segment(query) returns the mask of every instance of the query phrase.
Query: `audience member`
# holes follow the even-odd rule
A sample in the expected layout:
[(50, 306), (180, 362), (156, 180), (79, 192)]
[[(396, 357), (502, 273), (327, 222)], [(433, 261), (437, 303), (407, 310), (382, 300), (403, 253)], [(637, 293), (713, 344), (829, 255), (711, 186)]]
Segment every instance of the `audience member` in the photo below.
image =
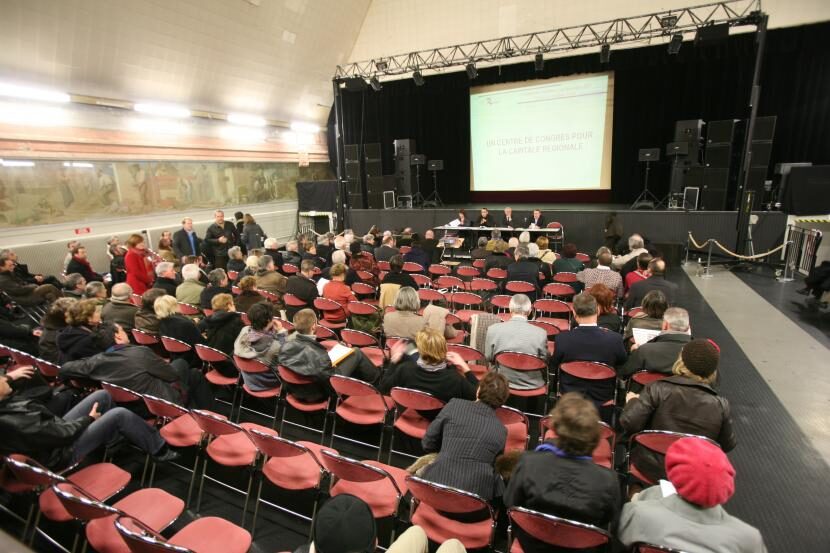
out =
[(227, 274), (224, 269), (213, 269), (208, 275), (209, 285), (201, 290), (199, 305), (202, 309), (211, 309), (212, 300), (216, 295), (223, 294), (232, 294), (231, 288)]
[(642, 236), (638, 234), (632, 234), (628, 240), (628, 247), (629, 251), (624, 255), (614, 256), (612, 263), (613, 268), (619, 270), (630, 260), (637, 257), (643, 253), (648, 253), (648, 251), (645, 247), (644, 240)]
[(370, 232), (363, 236), (360, 246), (361, 251), (374, 255), (375, 245), (375, 236)]
[(645, 296), (652, 291), (659, 291), (663, 293), (669, 305), (673, 305), (678, 289), (678, 285), (665, 279), (666, 266), (665, 261), (659, 258), (655, 258), (650, 261), (648, 267), (648, 278), (632, 284), (629, 290), (625, 305), (627, 309), (639, 306), (643, 301)]
[(626, 293), (634, 283), (647, 279), (649, 277), (648, 268), (649, 264), (653, 257), (647, 252), (637, 256), (637, 268), (627, 274), (624, 279), (624, 285)]
[(604, 236), (605, 245), (609, 250), (613, 252), (623, 234), (623, 227), (616, 212), (610, 212), (606, 218), (603, 232)]
[(403, 257), (404, 262), (409, 262), (416, 263), (422, 267), (426, 271), (431, 264), (432, 260), (431, 255), (423, 249), (421, 239), (419, 235), (416, 234), (412, 236), (411, 249)]
[[(598, 309), (596, 299), (587, 293), (581, 293), (574, 297), (573, 304), (574, 316), (579, 326), (569, 331), (556, 335), (552, 366), (559, 367), (562, 363), (574, 361), (591, 361), (603, 363), (613, 368), (621, 366), (626, 360), (626, 353), (620, 334), (597, 327)], [(615, 381), (594, 381), (579, 379), (560, 371), (559, 382), (561, 393), (572, 391), (580, 392), (593, 401), (598, 407), (613, 397)]]
[(621, 275), (611, 269), (612, 257), (610, 253), (604, 252), (597, 255), (597, 266), (594, 268), (588, 268), (577, 273), (577, 279), (584, 284), (585, 288), (589, 288), (599, 283), (603, 284), (615, 293), (617, 297), (622, 297), (624, 293), (624, 288)]
[(587, 293), (594, 297), (597, 303), (598, 311), (597, 325), (602, 328), (615, 332), (620, 332), (622, 323), (619, 315), (614, 307), (615, 295), (608, 287), (601, 283), (592, 286)]
[(64, 287), (64, 295), (68, 297), (72, 297), (76, 299), (83, 299), (83, 297), (86, 285), (86, 279), (79, 273), (71, 273), (66, 276)]
[[(282, 266), (283, 262), (282, 251), (280, 249), (280, 244), (276, 238), (269, 238), (265, 240), (264, 247), (264, 254), (271, 256), (277, 270), (282, 272)], [(246, 265), (250, 266), (250, 265), (246, 259)]]
[(508, 244), (502, 240), (498, 240), (493, 247), (492, 253), (485, 258), (485, 273), (489, 272), (492, 268), (506, 269), (514, 260), (506, 254)]
[(539, 289), (539, 264), (529, 260), (529, 251), (527, 245), (521, 245), (515, 249), (515, 262), (507, 266), (507, 282), (526, 282), (534, 287), (534, 291), (526, 293), (531, 300), (535, 302)]
[(243, 225), (240, 234), (240, 238), (241, 244), (245, 246), (248, 252), (249, 251), (263, 247), (264, 241), (268, 237), (260, 225), (256, 223), (254, 218), (250, 213), (245, 213), (242, 219)]
[(650, 330), (661, 330), (662, 326), (662, 320), (665, 312), (668, 308), (668, 303), (664, 294), (658, 290), (653, 290), (645, 295), (642, 302), (641, 311), (632, 316), (626, 326), (624, 333), (625, 343), (629, 346), (634, 343), (633, 332), (633, 328), (640, 328)]
[[(154, 309), (159, 321), (159, 336), (173, 338), (191, 346), (192, 349), (196, 344), (204, 343), (204, 339), (193, 321), (179, 312), (177, 299), (165, 294), (154, 301)], [(194, 350), (194, 349), (181, 353), (171, 353), (171, 357), (175, 359), (181, 358), (185, 360), (189, 366), (196, 366), (202, 364)]]
[(585, 270), (584, 263), (575, 257), (578, 252), (577, 247), (574, 243), (566, 243), (562, 248), (561, 257), (553, 262), (553, 273), (560, 273), (564, 272), (573, 273), (578, 273)]
[(477, 245), (478, 246), (471, 251), (471, 260), (485, 259), (490, 253), (487, 249), (488, 238), (484, 236), (478, 238)]
[(378, 269), (371, 253), (366, 252), (361, 249), (361, 243), (357, 242), (353, 242), (350, 246), (351, 254), (349, 261), (349, 267), (354, 271), (364, 271), (369, 273), (373, 276), (370, 280), (360, 279), (373, 286), (378, 285), (377, 278)]
[[(220, 293), (212, 297), (210, 307), (214, 312), (202, 320), (197, 325), (198, 329), (205, 337), (204, 344), (232, 357), (234, 352), (234, 343), (245, 325), (235, 307), (233, 296), (227, 293)], [(232, 361), (212, 363), (213, 367), (225, 376), (233, 377), (237, 375), (237, 371)]]
[(71, 240), (66, 244), (67, 251), (64, 258), (63, 263), (63, 274), (67, 273), (67, 269), (68, 265), (72, 258), (72, 251), (80, 245), (80, 241), (76, 240)]
[(296, 240), (291, 240), (286, 243), (285, 252), (281, 252), (284, 264), (291, 264), (298, 268), (302, 260), (301, 256), (298, 251), (299, 245)]
[(45, 276), (39, 273), (31, 273), (26, 264), (21, 263), (15, 251), (10, 249), (0, 250), (0, 256), (5, 255), (14, 262), (14, 274), (20, 279), (27, 284), (36, 284), (34, 285), (50, 284), (59, 289), (61, 288), (61, 283), (59, 279), (54, 276)]
[(181, 272), (183, 280), (176, 289), (175, 299), (180, 302), (194, 306), (200, 305), (201, 294), (205, 287), (201, 280), (201, 271), (198, 265), (189, 263), (183, 266)]
[(402, 287), (408, 286), (416, 290), (418, 289), (418, 285), (410, 274), (403, 271), (404, 260), (402, 256), (396, 255), (390, 259), (390, 270), (385, 276), (381, 284), (396, 284)]
[(501, 226), (509, 228), (514, 228), (518, 226), (517, 221), (514, 219), (512, 207), (506, 207), (503, 211), (503, 216), (501, 220)]
[(436, 460), (423, 470), (422, 476), (427, 480), (473, 493), (488, 501), (500, 499), (504, 493), (504, 482), (495, 469), (496, 457), (504, 451), (507, 437), (507, 429), (494, 411), (502, 406), (510, 394), (507, 379), (501, 374), (489, 371), (478, 384), (475, 401), (458, 398), (451, 399), (429, 426), (422, 441), (424, 451), (428, 453), (434, 452), (438, 454)]
[(138, 311), (138, 307), (134, 305), (131, 301), (132, 290), (128, 284), (124, 283), (119, 283), (112, 286), (111, 299), (102, 309), (101, 314), (102, 321), (106, 323), (117, 324), (128, 333), (134, 328), (135, 322), (135, 316)]
[(126, 274), (126, 281), (131, 287), (136, 294), (142, 294), (152, 286), (154, 277), (152, 264), (147, 258), (146, 246), (142, 235), (138, 234), (132, 234), (126, 242), (128, 249), (124, 259)]
[(286, 331), (274, 318), (274, 306), (269, 302), (261, 302), (253, 305), (247, 313), (251, 325), (242, 328), (234, 344), (234, 355), (246, 359), (255, 359), (270, 367), (271, 371), (255, 373), (241, 372), (244, 383), (251, 391), (263, 391), (275, 388), (281, 384), (275, 370), (278, 362), (277, 358), (285, 341)]
[(172, 247), (175, 254), (180, 263), (185, 264), (185, 256), (197, 256), (201, 254), (202, 248), (201, 240), (197, 235), (193, 227), (193, 222), (191, 218), (185, 217), (182, 221), (182, 228), (174, 233)]
[(303, 248), (304, 250), (301, 256), (302, 261), (310, 260), (317, 269), (322, 270), (326, 264), (325, 260), (318, 255), (316, 242), (312, 240), (306, 240), (303, 244)]
[(101, 318), (97, 303), (93, 300), (80, 300), (68, 307), (66, 313), (67, 326), (58, 333), (56, 342), (58, 349), (60, 362), (62, 363), (88, 357), (105, 350), (112, 345), (111, 334), (107, 329), (110, 325), (101, 325)]
[(29, 284), (15, 274), (15, 262), (13, 257), (8, 252), (0, 255), (0, 289), (4, 292), (14, 301), (20, 305), (26, 307), (39, 305), (45, 302), (51, 302), (61, 296), (61, 291), (51, 284)]
[[(315, 264), (310, 260), (303, 260), (300, 266), (300, 271), (296, 274), (289, 277), (286, 286), (286, 292), (305, 302), (307, 306), (312, 307), (314, 301), (319, 295), (316, 284), (313, 279)], [(293, 317), (300, 308), (286, 305), (286, 312), (289, 321), (293, 320)]]
[(682, 349), (691, 340), (689, 315), (685, 309), (675, 307), (666, 309), (663, 316), (660, 334), (641, 346), (631, 345), (631, 352), (625, 365), (617, 374), (622, 378), (627, 378), (639, 371), (647, 371), (668, 374), (672, 374), (672, 368)]
[[(377, 538), (376, 523), (371, 509), (367, 503), (355, 496), (347, 493), (340, 493), (327, 500), (320, 508), (315, 519), (310, 543), (305, 543), (294, 550), (294, 553), (370, 553), (375, 551), (377, 546)], [(397, 551), (399, 553), (412, 553), (409, 548)], [(394, 544), (387, 550), (392, 551)]]
[(547, 357), (547, 335), (545, 331), (528, 323), (528, 317), (532, 310), (532, 303), (529, 297), (523, 294), (516, 294), (510, 298), (509, 307), (511, 315), (510, 320), (492, 325), (487, 330), (484, 354), (488, 361), (496, 366), (499, 373), (504, 374), (510, 383), (510, 387), (517, 390), (533, 390), (545, 385), (545, 378), (541, 371), (519, 371), (497, 365), (495, 361), (497, 354), (507, 350), (531, 355), (541, 358)]
[[(259, 267), (259, 257), (254, 255), (250, 255), (245, 258), (245, 268), (239, 272), (236, 279), (236, 283), (239, 283), (244, 278), (250, 276), (255, 278)], [(270, 254), (267, 253), (263, 255), (270, 255), (273, 261), (274, 257)], [(277, 257), (279, 257), (279, 253), (277, 251)], [(275, 268), (278, 266), (275, 262)]]
[(542, 262), (546, 264), (551, 265), (556, 261), (557, 257), (555, 252), (549, 248), (550, 242), (547, 237), (542, 235), (536, 239), (536, 244), (539, 249), (539, 258)]
[(391, 336), (405, 338), (414, 340), (418, 332), (426, 326), (426, 319), (417, 313), (420, 308), (420, 301), (417, 293), (415, 289), (408, 287), (403, 287), (398, 290), (394, 304), (395, 310), (386, 312), (383, 318), (383, 327), (384, 333), (387, 337)]
[(51, 303), (46, 313), (41, 319), (42, 333), (39, 339), (38, 344), (39, 357), (49, 362), (57, 364), (61, 362), (60, 355), (57, 344), (57, 336), (67, 325), (67, 313), (70, 307), (75, 304), (78, 300), (66, 297), (67, 298), (59, 298), (55, 301)]
[(726, 512), (722, 506), (731, 498), (735, 489), (735, 471), (724, 452), (715, 445), (696, 438), (681, 438), (668, 448), (665, 461), (665, 473), (676, 492), (667, 492), (664, 486), (654, 486), (642, 491), (623, 507), (617, 535), (624, 546), (629, 547), (636, 543), (647, 543), (684, 551), (727, 551), (735, 553), (765, 553), (766, 549), (760, 531)]
[(395, 240), (393, 236), (390, 235), (383, 238), (381, 246), (375, 249), (374, 256), (377, 261), (389, 261), (393, 256), (398, 254), (399, 250), (395, 246)]
[[(43, 331), (41, 328), (33, 328), (23, 321), (15, 317), (13, 310), (9, 309), (5, 305), (0, 305), (0, 344), (29, 354), (37, 357), (39, 353), (38, 348), (38, 343)], [(8, 356), (7, 352), (3, 352), (3, 358)]]
[(86, 284), (84, 291), (83, 298), (94, 300), (99, 307), (102, 307), (108, 303), (107, 292), (106, 286), (101, 281), (94, 281)]
[(210, 254), (213, 259), (213, 264), (215, 268), (220, 268), (225, 269), (228, 261), (228, 249), (239, 242), (238, 234), (235, 226), (230, 221), (225, 221), (223, 210), (216, 210), (214, 213), (214, 222), (205, 230), (205, 243), (208, 245)]
[(339, 263), (330, 268), (330, 273), (331, 280), (324, 285), (322, 296), (339, 304), (343, 309), (343, 314), (336, 311), (326, 311), (324, 314), (324, 320), (331, 322), (342, 322), (344, 314), (346, 318), (350, 315), (348, 305), (349, 301), (356, 301), (356, 297), (350, 288), (345, 282), (346, 269), (345, 265)]
[(151, 335), (158, 336), (159, 320), (155, 313), (154, 304), (156, 299), (165, 295), (164, 290), (157, 288), (151, 288), (142, 295), (141, 305), (135, 315), (134, 328)]
[(239, 245), (228, 249), (228, 254), (229, 258), (227, 266), (227, 272), (235, 272), (238, 274), (245, 270), (246, 266), (245, 258)]
[(502, 235), (500, 229), (493, 229), (490, 233), (490, 237), (486, 244), (485, 248), (488, 252), (488, 254), (493, 251), (495, 245), (498, 241), (502, 240)]
[(522, 231), (519, 235), (518, 237), (519, 245), (525, 245), (525, 246), (530, 243), (531, 236), (529, 232), (527, 231)]
[[(523, 507), (536, 511), (604, 528), (614, 527), (619, 516), (621, 504), (620, 486), (616, 473), (612, 470), (595, 464), (592, 459), (592, 453), (602, 438), (598, 412), (594, 404), (577, 393), (565, 393), (557, 402), (551, 413), (551, 427), (556, 437), (547, 439), (532, 452), (525, 453), (519, 461), (508, 484), (504, 499), (505, 507)], [(523, 552), (538, 553), (550, 551), (551, 547), (535, 539), (517, 525), (515, 531)]]
[[(672, 369), (673, 376), (646, 385), (640, 395), (628, 392), (627, 402), (620, 418), (620, 424), (628, 436), (644, 430), (661, 430), (699, 435), (715, 440), (725, 452), (733, 450), (736, 443), (729, 403), (726, 399), (718, 395), (712, 385), (716, 381), (719, 358), (719, 349), (710, 340), (692, 340), (684, 346)], [(647, 476), (655, 480), (665, 477), (663, 456), (650, 450), (635, 447), (631, 453), (632, 462)]]
[(234, 302), (240, 313), (247, 313), (250, 308), (255, 304), (263, 301), (267, 301), (257, 290), (257, 282), (255, 276), (246, 276), (239, 281), (238, 285), (240, 289), (240, 294), (236, 296)]
[(164, 231), (159, 239), (157, 246), (156, 253), (163, 261), (167, 262), (176, 263), (177, 258), (172, 249), (172, 239), (169, 234), (169, 231)]
[(152, 287), (163, 289), (167, 295), (176, 296), (176, 292), (178, 284), (176, 277), (177, 277), (174, 263), (170, 262), (161, 262), (156, 265), (155, 270), (156, 277)]

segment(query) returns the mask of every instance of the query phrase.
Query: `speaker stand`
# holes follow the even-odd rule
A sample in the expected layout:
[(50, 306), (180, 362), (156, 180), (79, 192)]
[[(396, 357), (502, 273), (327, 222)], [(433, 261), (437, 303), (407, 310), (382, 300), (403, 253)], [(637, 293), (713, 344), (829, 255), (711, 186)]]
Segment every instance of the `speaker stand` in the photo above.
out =
[(415, 165), (416, 171), (416, 175), (415, 192), (412, 196), (412, 206), (416, 207), (424, 208), (424, 204), (426, 200), (420, 191), (420, 165)]
[(437, 170), (433, 170), (433, 181), (434, 185), (433, 190), (429, 196), (424, 200), (423, 205), (426, 208), (428, 203), (430, 207), (443, 207), (444, 205), (443, 201), (440, 196), (437, 189), (438, 184), (437, 175)]
[(648, 188), (648, 183), (650, 171), (650, 161), (646, 161), (646, 168), (644, 178), (644, 189), (635, 199), (629, 209), (634, 210), (647, 208), (648, 209), (657, 209), (662, 203)]

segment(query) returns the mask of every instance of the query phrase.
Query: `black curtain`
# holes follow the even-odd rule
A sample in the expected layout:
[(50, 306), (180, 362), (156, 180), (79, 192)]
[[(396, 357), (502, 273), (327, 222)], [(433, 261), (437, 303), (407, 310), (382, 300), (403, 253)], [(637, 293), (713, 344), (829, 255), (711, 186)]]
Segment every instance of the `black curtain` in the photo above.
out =
[[(492, 194), (470, 192), (469, 87), (614, 70), (614, 100), (612, 186), (610, 197), (596, 200), (627, 204), (642, 190), (642, 165), (637, 162), (637, 150), (646, 147), (663, 147), (672, 139), (675, 121), (700, 118), (705, 121), (746, 118), (755, 53), (755, 32), (736, 35), (716, 44), (698, 45), (685, 41), (678, 55), (668, 56), (666, 45), (616, 50), (612, 48), (610, 64), (601, 64), (596, 53), (545, 61), (543, 72), (535, 72), (533, 61), (479, 70), (477, 79), (470, 81), (464, 71), (427, 77), (425, 85), (418, 88), (411, 79), (385, 82), (381, 91), (343, 92), (344, 138), (346, 144), (379, 142), (382, 147), (384, 174), (394, 173), (393, 139), (415, 138), (418, 152), (432, 159), (444, 159), (445, 170), (439, 175), (439, 190), (446, 204), (493, 200)], [(777, 162), (810, 161), (817, 164), (830, 162), (830, 22), (768, 31), (762, 74), (759, 115), (778, 115), (770, 168)], [(668, 161), (662, 162), (652, 169), (650, 186), (659, 197), (668, 192)], [(564, 201), (578, 197), (547, 192), (516, 199), (534, 201)], [(329, 121), (330, 152), (333, 151), (333, 115)]]

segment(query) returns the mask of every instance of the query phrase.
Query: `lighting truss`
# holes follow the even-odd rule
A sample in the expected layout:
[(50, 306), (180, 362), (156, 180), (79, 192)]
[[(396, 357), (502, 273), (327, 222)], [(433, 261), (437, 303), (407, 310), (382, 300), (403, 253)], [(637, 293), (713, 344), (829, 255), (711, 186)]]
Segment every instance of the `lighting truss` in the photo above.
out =
[(529, 58), (538, 54), (564, 52), (597, 47), (608, 43), (641, 42), (647, 43), (676, 33), (693, 32), (704, 26), (726, 23), (730, 26), (756, 25), (760, 16), (761, 0), (727, 0), (707, 4), (593, 23), (437, 48), (355, 62), (337, 66), (333, 79), (337, 81), (352, 77), (368, 79), (375, 77), (409, 77), (415, 70), (436, 72), (455, 67), (460, 68), (471, 63), (486, 63), (513, 58)]

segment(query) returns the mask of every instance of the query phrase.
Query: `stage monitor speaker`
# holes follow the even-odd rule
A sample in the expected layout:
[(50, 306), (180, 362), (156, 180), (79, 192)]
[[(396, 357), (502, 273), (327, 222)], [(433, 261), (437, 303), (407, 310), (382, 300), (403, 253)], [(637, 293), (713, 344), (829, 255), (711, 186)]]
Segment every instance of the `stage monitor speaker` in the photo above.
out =
[(364, 145), (364, 157), (367, 162), (378, 161), (378, 163), (381, 159), (381, 147), (380, 143), (368, 143)]
[(732, 158), (732, 145), (727, 143), (725, 144), (711, 144), (707, 146), (705, 153), (705, 166), (708, 167), (729, 169)]
[(682, 120), (676, 122), (674, 140), (676, 142), (697, 142), (701, 137), (704, 124), (703, 120), (697, 119), (699, 120)]
[(708, 145), (717, 144), (732, 144), (734, 139), (736, 120), (720, 120), (707, 123), (707, 137), (706, 141)]
[(684, 170), (682, 188), (690, 187), (702, 189), (704, 185), (704, 168), (699, 166), (697, 167), (689, 167)]
[(689, 142), (683, 141), (676, 141), (667, 144), (666, 149), (666, 156), (687, 156), (689, 153)]
[(717, 211), (726, 211), (729, 176), (729, 170), (722, 168), (705, 168), (703, 174), (703, 181), (704, 185), (701, 192), (700, 205), (700, 210)]
[(364, 198), (363, 194), (357, 193), (348, 193), (348, 203), (350, 208), (355, 209), (365, 209), (366, 207), (364, 203)]
[(352, 161), (354, 162), (347, 161), (345, 165), (346, 171), (346, 178), (352, 180), (360, 180), (360, 165), (359, 161)]
[(757, 117), (755, 121), (755, 125), (752, 139), (753, 141), (760, 140), (772, 141), (774, 138), (777, 116), (767, 116), (763, 117)]
[(346, 162), (359, 162), (359, 145), (355, 144), (348, 144), (344, 146), (344, 157)]
[(654, 162), (659, 161), (660, 157), (660, 148), (641, 148), (638, 152), (638, 161), (643, 162)]
[(383, 172), (382, 169), (382, 165), (380, 161), (369, 161), (367, 160), (365, 164), (366, 175), (368, 178), (375, 177), (381, 177)]
[(753, 140), (751, 144), (752, 150), (752, 157), (750, 163), (752, 168), (768, 168), (770, 160), (773, 143), (772, 141), (761, 141)]

